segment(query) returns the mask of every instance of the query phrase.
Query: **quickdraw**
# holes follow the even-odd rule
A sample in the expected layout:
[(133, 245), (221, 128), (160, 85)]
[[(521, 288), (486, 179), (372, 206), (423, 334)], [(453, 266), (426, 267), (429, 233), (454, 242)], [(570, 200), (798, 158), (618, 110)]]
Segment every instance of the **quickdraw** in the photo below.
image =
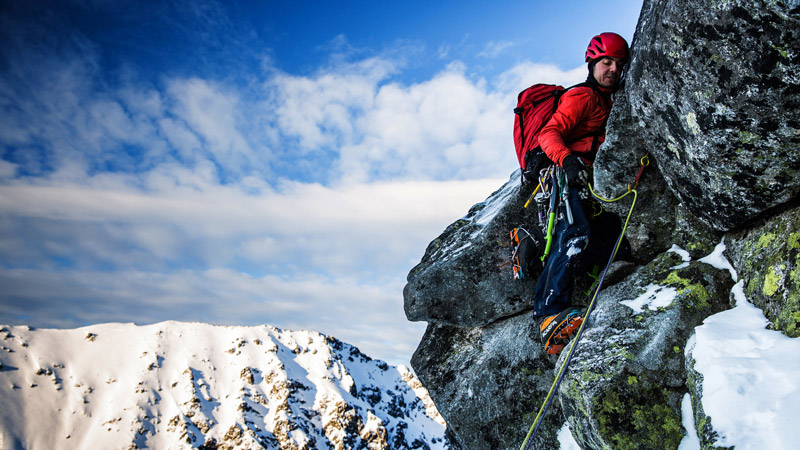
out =
[(649, 154), (644, 155), (640, 160), (640, 168), (633, 185), (633, 189), (634, 189), (639, 186), (638, 185), (640, 181), (645, 169), (650, 163), (649, 158)]

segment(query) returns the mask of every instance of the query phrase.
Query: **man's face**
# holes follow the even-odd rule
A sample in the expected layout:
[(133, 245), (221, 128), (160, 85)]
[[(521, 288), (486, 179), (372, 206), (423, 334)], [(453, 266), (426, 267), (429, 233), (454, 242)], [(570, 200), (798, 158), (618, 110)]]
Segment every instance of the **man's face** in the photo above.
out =
[(623, 59), (611, 57), (604, 57), (594, 65), (593, 76), (600, 86), (611, 88), (617, 87), (622, 73), (624, 63)]

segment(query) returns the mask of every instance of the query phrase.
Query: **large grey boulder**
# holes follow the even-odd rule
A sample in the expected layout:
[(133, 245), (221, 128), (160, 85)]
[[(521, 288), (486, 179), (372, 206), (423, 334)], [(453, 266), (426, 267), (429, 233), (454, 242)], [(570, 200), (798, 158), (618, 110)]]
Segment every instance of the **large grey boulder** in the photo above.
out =
[[(476, 450), (510, 450), (519, 448), (551, 385), (553, 361), (542, 350), (534, 320), (529, 312), (484, 327), (464, 328), (435, 324), (430, 324), (412, 359), (412, 365), (433, 398), (440, 413), (465, 449)], [(558, 448), (556, 434), (564, 421), (556, 404), (545, 420), (533, 448)]]
[[(594, 178), (598, 194), (606, 198), (615, 198), (627, 192), (629, 187), (637, 193), (635, 209), (628, 227), (627, 236), (636, 259), (645, 262), (667, 249), (674, 243), (673, 235), (678, 207), (678, 202), (669, 189), (667, 184), (660, 172), (658, 160), (652, 156), (648, 157), (648, 148), (639, 133), (629, 131), (637, 129), (629, 113), (628, 98), (621, 91), (617, 96), (608, 125), (607, 137), (595, 161)], [(604, 205), (604, 207), (622, 217), (626, 217), (634, 199), (632, 194), (622, 201)], [(633, 185), (640, 174), (640, 184)]]
[[(616, 136), (628, 136), (629, 150), (639, 156), (646, 150), (654, 157), (669, 189), (683, 206), (717, 230), (726, 231), (739, 227), (761, 214), (797, 196), (800, 190), (800, 117), (796, 113), (800, 107), (800, 9), (797, 0), (682, 1), (668, 0), (645, 0), (636, 33), (626, 87), (620, 95), (626, 100), (617, 103), (611, 125)], [(617, 172), (605, 179), (629, 180), (630, 174)]]
[(535, 215), (535, 205), (526, 209), (524, 205), (533, 190), (532, 186), (521, 187), (519, 171), (515, 171), (507, 183), (483, 202), (472, 207), (466, 216), (450, 225), (440, 236), (430, 243), (420, 263), (410, 271), (404, 291), (404, 302), (405, 312), (409, 320), (466, 327), (481, 326), (530, 308), (535, 282), (534, 273), (525, 281), (515, 281), (509, 264), (511, 257), (511, 246), (509, 232), (514, 227), (533, 222)]

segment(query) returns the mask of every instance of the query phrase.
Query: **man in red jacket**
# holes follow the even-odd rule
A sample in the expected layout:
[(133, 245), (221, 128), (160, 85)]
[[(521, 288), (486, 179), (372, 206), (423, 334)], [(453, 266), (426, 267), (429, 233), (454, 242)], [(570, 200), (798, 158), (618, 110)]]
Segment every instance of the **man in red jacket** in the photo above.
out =
[(562, 202), (557, 212), (558, 218), (553, 238), (554, 248), (539, 279), (534, 296), (534, 309), (543, 343), (548, 354), (558, 354), (583, 321), (581, 309), (571, 305), (570, 299), (576, 273), (582, 262), (590, 238), (597, 227), (592, 218), (591, 198), (586, 187), (590, 177), (590, 168), (600, 144), (605, 139), (605, 126), (613, 101), (612, 94), (619, 88), (623, 67), (629, 58), (628, 43), (618, 34), (606, 32), (594, 37), (590, 42), (586, 52), (589, 74), (586, 82), (565, 92), (561, 97), (556, 112), (539, 134), (539, 144), (547, 156), (562, 169), (568, 202)]

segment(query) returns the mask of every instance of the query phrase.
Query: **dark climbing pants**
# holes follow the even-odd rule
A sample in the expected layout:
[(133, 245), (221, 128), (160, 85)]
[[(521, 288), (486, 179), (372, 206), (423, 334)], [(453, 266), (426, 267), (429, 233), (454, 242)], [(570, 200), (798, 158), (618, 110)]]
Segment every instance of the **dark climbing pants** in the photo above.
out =
[(541, 317), (556, 314), (570, 306), (570, 302), (575, 276), (581, 265), (581, 256), (588, 245), (591, 232), (590, 220), (591, 214), (591, 204), (587, 201), (581, 201), (578, 189), (570, 189), (569, 196), (573, 219), (573, 223), (569, 225), (564, 203), (559, 206), (550, 254), (538, 282), (534, 296), (534, 310), (536, 316)]
[[(582, 200), (579, 189), (572, 188), (570, 192), (570, 202), (573, 218), (573, 224), (569, 225), (563, 202), (559, 207), (550, 255), (540, 276), (534, 296), (534, 309), (536, 317), (541, 317), (556, 314), (569, 307), (576, 275), (584, 270), (588, 270), (595, 265), (605, 265), (613, 251), (622, 228), (619, 218), (612, 213), (606, 212), (593, 215), (592, 199), (586, 198)], [(623, 238), (617, 256), (617, 260), (630, 260), (631, 255), (630, 243)], [(583, 196), (588, 198), (588, 193), (584, 191)], [(599, 206), (593, 209), (600, 210)]]

